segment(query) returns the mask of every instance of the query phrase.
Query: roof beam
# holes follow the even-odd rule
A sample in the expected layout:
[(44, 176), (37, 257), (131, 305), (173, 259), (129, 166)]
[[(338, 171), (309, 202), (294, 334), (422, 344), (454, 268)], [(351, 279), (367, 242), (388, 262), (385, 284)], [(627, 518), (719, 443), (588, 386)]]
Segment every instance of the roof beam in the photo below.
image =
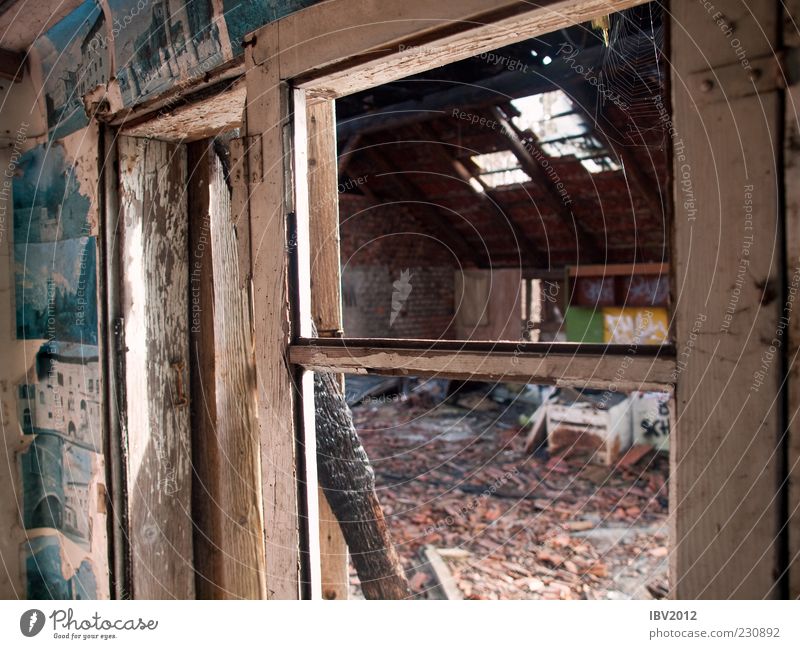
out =
[(493, 106), (490, 112), (501, 127), (498, 131), (507, 143), (510, 149), (517, 158), (523, 171), (538, 185), (543, 189), (546, 204), (564, 223), (569, 229), (574, 229), (578, 248), (578, 256), (588, 260), (599, 260), (598, 247), (595, 240), (575, 217), (569, 206), (569, 201), (565, 201), (560, 193), (556, 183), (548, 176), (539, 160), (546, 160), (547, 156), (539, 148), (532, 134), (524, 134), (506, 116), (497, 106)]
[[(540, 251), (536, 243), (531, 240), (520, 225), (514, 218), (512, 214), (504, 209), (498, 196), (481, 179), (476, 177), (465, 167), (463, 163), (451, 155), (449, 151), (449, 144), (442, 142), (429, 124), (419, 124), (414, 128), (418, 135), (444, 165), (448, 165), (469, 188), (481, 202), (490, 212), (494, 212), (507, 222), (514, 235), (521, 260), (523, 264), (529, 255), (535, 259), (539, 259)], [(483, 189), (482, 193), (476, 190), (471, 185), (471, 180), (479, 182)]]

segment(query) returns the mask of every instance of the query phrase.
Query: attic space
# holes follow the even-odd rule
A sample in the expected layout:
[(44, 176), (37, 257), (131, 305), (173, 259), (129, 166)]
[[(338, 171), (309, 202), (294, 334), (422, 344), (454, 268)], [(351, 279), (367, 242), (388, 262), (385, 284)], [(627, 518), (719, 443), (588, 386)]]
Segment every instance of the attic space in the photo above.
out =
[(649, 3), (610, 16), (607, 25), (580, 24), (342, 98), (336, 101), (344, 336), (353, 337), (661, 344), (668, 340), (669, 301), (670, 123), (663, 52), (664, 37), (662, 8)]

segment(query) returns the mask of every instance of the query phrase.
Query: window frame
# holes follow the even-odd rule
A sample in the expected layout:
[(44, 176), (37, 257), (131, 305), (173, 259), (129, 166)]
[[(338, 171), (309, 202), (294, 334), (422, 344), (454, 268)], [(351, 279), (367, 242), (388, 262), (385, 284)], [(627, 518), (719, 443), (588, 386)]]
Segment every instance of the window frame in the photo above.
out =
[[(575, 343), (501, 343), (341, 338), (340, 272), (311, 273), (311, 241), (323, 241), (334, 225), (338, 233), (337, 174), (324, 171), (336, 168), (334, 99), (632, 6), (646, 3), (642, 0), (551, 0), (533, 5), (512, 0), (444, 0), (434, 5), (424, 0), (410, 0), (395, 8), (366, 2), (359, 8), (344, 0), (334, 0), (299, 11), (260, 29), (247, 39), (245, 55), (247, 95), (245, 115), (248, 168), (249, 246), (241, 263), (250, 270), (255, 359), (258, 382), (257, 408), (262, 447), (263, 492), (275, 521), (265, 521), (268, 536), (276, 523), (280, 528), (267, 559), (268, 589), (274, 597), (321, 597), (313, 386), (312, 371), (388, 373), (540, 383), (614, 390), (656, 389), (674, 392), (676, 380), (675, 346), (582, 345)], [(317, 292), (322, 286), (329, 319), (314, 335), (312, 321), (312, 280)], [(322, 105), (328, 121), (311, 125), (309, 116)], [(282, 573), (299, 564), (296, 583)], [(281, 527), (294, 514), (296, 525), (292, 530)], [(329, 142), (308, 156), (317, 139)], [(309, 206), (327, 205), (310, 216)], [(298, 562), (292, 539), (301, 547)], [(297, 475), (284, 469), (287, 464), (296, 467)]]

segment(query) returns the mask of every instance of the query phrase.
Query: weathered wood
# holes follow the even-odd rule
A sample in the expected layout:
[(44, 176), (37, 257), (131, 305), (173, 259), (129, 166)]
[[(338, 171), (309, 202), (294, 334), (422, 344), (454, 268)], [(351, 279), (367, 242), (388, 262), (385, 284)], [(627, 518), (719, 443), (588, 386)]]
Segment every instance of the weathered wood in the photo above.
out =
[(424, 554), (430, 568), (433, 573), (440, 588), (446, 600), (463, 600), (463, 594), (458, 587), (452, 573), (439, 553), (436, 547), (427, 544), (424, 549)]
[[(266, 63), (255, 65), (252, 46), (245, 52), (247, 93), (246, 124), (248, 142), (250, 241), (254, 323), (254, 347), (257, 383), (257, 415), (261, 454), (261, 467), (266, 548), (266, 586), (268, 599), (295, 599), (299, 597), (299, 534), (295, 423), (295, 393), (290, 372), (285, 359), (290, 335), (287, 284), (288, 279), (286, 217), (294, 206), (285, 204), (293, 193), (285, 184), (291, 177), (285, 166), (291, 164), (288, 138), (283, 137), (288, 117), (288, 90), (278, 77), (277, 58), (278, 36), (276, 23), (258, 38), (258, 44), (271, 50)], [(254, 158), (263, 151), (271, 156), (264, 164)], [(254, 139), (260, 141), (260, 146), (253, 144)]]
[(124, 126), (120, 132), (125, 135), (143, 137), (155, 137), (162, 140), (181, 142), (192, 142), (213, 136), (241, 126), (246, 90), (244, 80), (238, 79), (210, 97), (168, 110), (162, 109), (157, 118), (133, 125)]
[[(778, 466), (781, 426), (780, 351), (768, 359), (779, 322), (781, 303), (780, 233), (778, 210), (779, 95), (776, 91), (753, 95), (748, 62), (776, 51), (778, 6), (771, 2), (743, 4), (737, 0), (718, 0), (710, 13), (702, 3), (678, 2), (671, 4), (675, 193), (674, 241), (672, 266), (676, 279), (676, 349), (690, 351), (682, 358), (676, 393), (677, 425), (671, 436), (670, 512), (672, 529), (670, 587), (675, 598), (767, 598), (779, 595), (776, 583), (779, 530)], [(727, 101), (707, 102), (688, 89), (685, 80), (694, 74), (704, 75), (709, 89), (716, 84), (715, 68), (739, 64), (742, 93), (728, 91)], [(736, 46), (746, 55), (740, 63)], [(736, 25), (732, 35), (726, 27)]]
[[(800, 598), (800, 317), (796, 311), (800, 305), (800, 207), (800, 82), (787, 87), (785, 110), (784, 155), (784, 186), (786, 207), (785, 226), (785, 251), (787, 288), (786, 301), (792, 305), (792, 311), (783, 314), (789, 318), (788, 336), (786, 351), (787, 385), (787, 456), (786, 461), (788, 476), (787, 512), (788, 518), (788, 567), (789, 597), (795, 599)], [(786, 46), (800, 47), (800, 33), (795, 22), (800, 10), (800, 0), (790, 0), (785, 4), (784, 42)]]
[[(505, 0), (444, 0), (437, 3), (415, 0), (393, 5), (372, 1), (361, 3), (357, 10), (346, 0), (338, 0), (318, 5), (313, 11), (297, 12), (280, 21), (281, 79), (291, 79), (306, 74), (308, 78), (298, 80), (298, 86), (325, 97), (332, 98), (356, 92), (498, 48), (517, 41), (546, 33), (641, 3), (645, 0), (565, 0), (542, 2), (533, 7), (528, 3)], [(272, 56), (267, 45), (256, 56), (258, 63)], [(255, 33), (259, 44), (264, 37), (263, 28)]]
[(391, 540), (390, 533), (376, 494), (373, 470), (353, 424), (338, 378), (330, 372), (316, 372), (314, 376), (314, 396), (317, 410), (316, 431), (320, 484), (341, 527), (359, 577), (363, 593), (367, 599), (406, 599), (410, 594), (408, 584)]
[(415, 341), (416, 345), (400, 346), (397, 341), (387, 341), (387, 346), (376, 346), (377, 341), (359, 341), (344, 339), (340, 341), (326, 341), (320, 340), (290, 347), (290, 361), (312, 370), (364, 374), (369, 373), (402, 376), (433, 376), (460, 379), (512, 381), (628, 391), (633, 390), (669, 389), (675, 377), (675, 363), (673, 358), (654, 356), (648, 349), (631, 350), (623, 349), (621, 354), (599, 353), (595, 355), (579, 354), (575, 351), (549, 351), (547, 343), (492, 343), (486, 346), (463, 342), (455, 349), (438, 349), (435, 341)]
[(189, 144), (190, 281), (192, 398), (192, 423), (194, 462), (193, 514), (195, 522), (195, 563), (197, 575), (196, 588), (198, 598), (232, 598), (259, 599), (264, 597), (264, 548), (260, 490), (256, 488), (259, 477), (259, 447), (255, 417), (254, 371), (252, 365), (252, 348), (246, 292), (239, 288), (237, 253), (231, 214), (229, 191), (223, 169), (210, 140)]
[[(242, 138), (234, 138), (229, 141), (229, 154), (231, 194), (231, 219), (234, 229), (234, 233), (237, 250), (239, 287), (249, 291), (251, 276), (250, 224), (249, 203), (249, 169), (248, 160), (251, 152), (245, 147), (246, 140)], [(260, 137), (256, 139), (260, 158)]]
[[(318, 336), (342, 336), (342, 324), (338, 200), (338, 165), (336, 154), (334, 101), (319, 101), (307, 105), (307, 136), (310, 256), (311, 314)], [(322, 594), (325, 599), (348, 599), (349, 582), (347, 546), (337, 521), (320, 487), (319, 492), (319, 526)], [(338, 378), (343, 386), (343, 377)]]
[(247, 290), (239, 289), (237, 248), (230, 216), (231, 211), (230, 194), (220, 160), (215, 154), (210, 163), (210, 218), (214, 285), (214, 326), (216, 381), (216, 435), (220, 457), (220, 488), (218, 506), (223, 512), (221, 529), (222, 573), (226, 596), (260, 600), (265, 594), (265, 563), (264, 528), (261, 490), (257, 487), (260, 476), (260, 446), (255, 411), (255, 373)]
[(187, 146), (189, 246), (190, 375), (192, 388), (191, 411), (193, 461), (192, 516), (194, 524), (194, 558), (196, 578), (195, 588), (197, 599), (218, 599), (224, 597), (222, 566), (216, 555), (219, 549), (222, 512), (215, 501), (220, 489), (219, 455), (215, 437), (217, 424), (214, 340), (214, 281), (212, 257), (214, 252), (210, 240), (210, 209), (209, 200), (210, 166), (207, 153), (208, 142), (202, 141)]
[(121, 307), (124, 323), (127, 412), (127, 460), (129, 524), (132, 565), (132, 597), (143, 599), (191, 599), (195, 596), (191, 509), (191, 441), (188, 396), (188, 271), (187, 210), (185, 190), (186, 158), (185, 147), (154, 140), (120, 137), (119, 148), (122, 258)]

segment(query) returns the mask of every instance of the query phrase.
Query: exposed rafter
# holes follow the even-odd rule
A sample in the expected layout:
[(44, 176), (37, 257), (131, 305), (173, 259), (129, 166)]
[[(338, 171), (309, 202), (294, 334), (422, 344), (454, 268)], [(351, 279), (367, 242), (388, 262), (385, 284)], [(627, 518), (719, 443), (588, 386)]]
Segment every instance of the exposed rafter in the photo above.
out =
[(580, 258), (584, 260), (599, 261), (598, 247), (594, 239), (575, 216), (561, 195), (557, 186), (547, 173), (539, 161), (548, 159), (539, 147), (533, 134), (521, 132), (513, 123), (496, 105), (490, 109), (494, 118), (501, 127), (498, 131), (502, 136), (511, 150), (517, 158), (522, 169), (543, 191), (544, 199), (549, 209), (559, 216), (568, 228), (575, 230)]
[(490, 213), (496, 213), (511, 229), (516, 240), (521, 260), (524, 265), (530, 255), (535, 261), (539, 259), (540, 251), (537, 245), (529, 237), (510, 212), (504, 208), (496, 192), (492, 191), (486, 184), (470, 172), (461, 161), (452, 156), (448, 145), (443, 143), (429, 124), (419, 124), (414, 128), (418, 135), (443, 164), (452, 168), (461, 180), (472, 188), (470, 180), (478, 181), (483, 188), (482, 192), (473, 189), (475, 195)]

